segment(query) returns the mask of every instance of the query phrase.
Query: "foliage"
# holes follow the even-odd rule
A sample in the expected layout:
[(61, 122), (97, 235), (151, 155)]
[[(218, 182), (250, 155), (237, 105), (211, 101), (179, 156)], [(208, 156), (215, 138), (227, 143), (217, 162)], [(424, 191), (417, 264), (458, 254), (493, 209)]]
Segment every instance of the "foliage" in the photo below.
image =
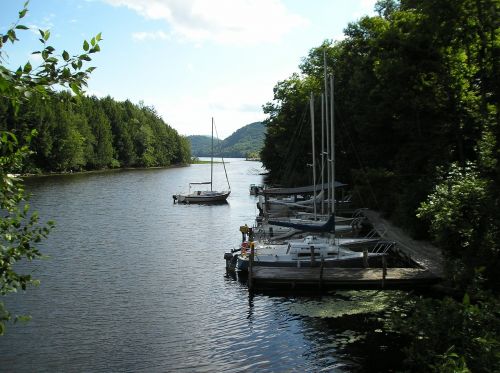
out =
[[(69, 87), (74, 93), (79, 94), (86, 85), (89, 75), (96, 67), (89, 67), (83, 70), (83, 64), (92, 59), (89, 55), (100, 51), (101, 33), (98, 34), (89, 41), (84, 40), (81, 54), (70, 55), (65, 49), (60, 55), (56, 55), (56, 50), (49, 44), (50, 30), (38, 30), (42, 49), (31, 54), (42, 56), (42, 61), (39, 66), (33, 66), (29, 61), (14, 71), (0, 64), (0, 96), (9, 99), (16, 108), (21, 99), (30, 97), (33, 93), (37, 92), (45, 95), (59, 87)], [(17, 32), (24, 30), (29, 30), (27, 26), (20, 24), (21, 19), (28, 13), (28, 2), (26, 2), (23, 9), (19, 13), (19, 19), (4, 34), (0, 34), (0, 59), (3, 63), (4, 57), (2, 50), (8, 43), (14, 43), (18, 41)]]
[(408, 316), (395, 315), (393, 322), (396, 329), (412, 337), (412, 342), (404, 348), (407, 356), (406, 366), (411, 372), (428, 371), (441, 372), (487, 372), (500, 371), (500, 320), (498, 312), (499, 302), (494, 298), (488, 297), (473, 304), (470, 300), (468, 295), (465, 295), (462, 302), (458, 302), (449, 297), (442, 300), (421, 298), (416, 302), (412, 313)]
[(35, 129), (41, 134), (33, 140), (32, 147), (34, 151), (24, 164), (23, 172), (67, 172), (122, 167), (150, 167), (189, 163), (190, 149), (187, 139), (181, 136), (172, 128), (165, 123), (152, 108), (141, 105), (135, 105), (128, 101), (118, 102), (109, 97), (101, 99), (85, 96), (75, 97), (67, 92), (59, 92), (47, 97), (34, 93), (29, 100), (20, 104), (15, 117), (10, 103), (0, 101), (0, 127), (15, 130), (21, 135)]
[[(36, 211), (31, 214), (21, 179), (15, 175), (22, 171), (27, 157), (31, 154), (30, 144), (37, 131), (33, 129), (18, 132), (18, 128), (6, 128), (3, 124), (0, 128), (0, 255), (0, 296), (20, 290), (26, 290), (29, 285), (36, 285), (37, 281), (29, 275), (16, 272), (15, 264), (21, 261), (29, 261), (40, 257), (41, 253), (36, 246), (49, 232), (54, 223), (40, 224)], [(10, 117), (15, 119), (22, 102), (34, 95), (48, 96), (56, 89), (63, 87), (71, 88), (73, 92), (78, 93), (86, 86), (88, 77), (93, 68), (83, 69), (84, 62), (92, 60), (89, 55), (99, 51), (100, 34), (83, 43), (83, 53), (71, 56), (66, 50), (57, 56), (55, 49), (49, 45), (50, 31), (39, 30), (42, 49), (33, 53), (41, 55), (42, 63), (34, 68), (29, 61), (13, 72), (4, 65), (4, 49), (9, 43), (13, 44), (18, 41), (17, 32), (29, 29), (20, 23), (28, 11), (26, 2), (19, 14), (18, 19), (4, 34), (0, 34), (0, 96), (4, 113), (7, 106)], [(4, 333), (6, 321), (12, 320), (12, 316), (0, 301), (0, 335)], [(14, 321), (28, 319), (25, 317), (15, 317)], [(77, 136), (74, 141), (80, 141)]]
[[(394, 184), (366, 185), (369, 202), (402, 223), (405, 227), (421, 233), (427, 226), (415, 218), (415, 210), (432, 190), (437, 167), (445, 167), (454, 162), (481, 161), (481, 167), (488, 167), (492, 177), (499, 174), (498, 153), (498, 92), (499, 50), (498, 15), (500, 6), (498, 0), (470, 1), (393, 1), (387, 0), (377, 2), (378, 16), (362, 18), (345, 29), (345, 39), (335, 43), (327, 40), (311, 50), (300, 66), (302, 72), (276, 84), (273, 101), (265, 105), (267, 133), (261, 160), (269, 171), (272, 182), (287, 185), (310, 183), (312, 173), (307, 165), (311, 159), (310, 132), (308, 98), (311, 92), (315, 95), (316, 138), (317, 160), (320, 156), (321, 131), (318, 123), (321, 116), (320, 94), (323, 89), (324, 54), (327, 62), (326, 72), (335, 76), (335, 117), (336, 173), (339, 180), (353, 184), (368, 170), (384, 170), (394, 175)], [(385, 193), (386, 188), (395, 193)]]
[(480, 177), (476, 168), (471, 163), (464, 167), (460, 167), (456, 164), (452, 164), (449, 173), (444, 176), (433, 192), (418, 210), (418, 216), (430, 220), (430, 231), (436, 242), (444, 251), (447, 256), (453, 259), (458, 259), (466, 263), (468, 269), (472, 272), (474, 268), (483, 267), (488, 268), (487, 272), (496, 278), (496, 268), (500, 259), (499, 255), (498, 230), (493, 219), (497, 212), (491, 209), (493, 202), (489, 190), (490, 181)]
[[(379, 210), (415, 235), (429, 234), (444, 251), (449, 283), (458, 290), (470, 292), (476, 302), (420, 299), (411, 317), (401, 319), (399, 330), (410, 338), (406, 349), (410, 371), (499, 371), (499, 333), (498, 294), (500, 282), (497, 269), (500, 264), (500, 99), (500, 0), (379, 0), (376, 5), (377, 16), (362, 18), (346, 27), (344, 40), (335, 43), (328, 40), (311, 50), (300, 66), (301, 72), (275, 84), (274, 100), (265, 105), (267, 133), (261, 159), (270, 173), (271, 182), (287, 185), (310, 183), (311, 138), (308, 99), (312, 91), (315, 98), (315, 118), (321, 118), (320, 94), (323, 89), (324, 57), (326, 56), (326, 72), (335, 76), (335, 121), (336, 177), (343, 182), (354, 184), (357, 201)], [(494, 292), (492, 297), (476, 299), (483, 288)], [(316, 129), (316, 144), (321, 144), (319, 125)], [(318, 160), (322, 146), (316, 146)]]

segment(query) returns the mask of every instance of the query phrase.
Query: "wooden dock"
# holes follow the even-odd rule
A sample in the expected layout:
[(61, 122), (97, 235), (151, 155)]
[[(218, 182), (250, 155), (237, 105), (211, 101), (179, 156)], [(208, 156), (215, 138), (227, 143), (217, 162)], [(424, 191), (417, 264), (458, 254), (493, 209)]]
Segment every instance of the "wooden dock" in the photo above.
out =
[(419, 268), (387, 268), (384, 275), (384, 268), (331, 268), (309, 267), (292, 268), (286, 267), (267, 267), (255, 266), (252, 270), (251, 288), (264, 288), (280, 286), (287, 286), (292, 288), (301, 287), (334, 288), (393, 288), (427, 286), (435, 283), (441, 279), (431, 272), (425, 269)]
[(403, 287), (410, 288), (433, 285), (443, 279), (443, 261), (441, 252), (428, 242), (414, 240), (409, 237), (400, 229), (381, 217), (377, 212), (366, 210), (364, 214), (382, 238), (396, 242), (398, 249), (415, 264), (415, 268), (388, 268), (384, 259), (382, 268), (333, 268), (320, 265), (309, 267), (275, 267), (253, 266), (250, 261), (248, 284), (250, 289), (261, 289), (282, 286), (293, 288), (303, 287), (330, 288), (399, 288)]
[(378, 212), (371, 210), (363, 210), (363, 214), (382, 238), (397, 243), (397, 247), (422, 268), (426, 269), (438, 277), (444, 277), (443, 262), (443, 256), (440, 250), (427, 241), (418, 241), (411, 238), (400, 228), (394, 225), (389, 221), (381, 217)]

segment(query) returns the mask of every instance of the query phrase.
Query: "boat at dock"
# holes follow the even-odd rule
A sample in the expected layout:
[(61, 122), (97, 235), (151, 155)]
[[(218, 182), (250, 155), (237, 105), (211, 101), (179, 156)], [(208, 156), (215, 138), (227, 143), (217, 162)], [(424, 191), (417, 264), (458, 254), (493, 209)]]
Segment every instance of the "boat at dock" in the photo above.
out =
[(249, 187), (249, 194), (252, 195), (256, 196), (260, 194), (261, 194), (264, 189), (264, 185), (260, 184), (251, 184)]
[[(188, 204), (195, 203), (205, 203), (205, 204), (226, 202), (231, 192), (229, 181), (225, 167), (224, 158), (222, 158), (222, 163), (224, 167), (228, 189), (223, 191), (217, 191), (213, 190), (213, 176), (214, 138), (214, 120), (212, 117), (212, 131), (211, 162), (210, 161), (211, 167), (210, 181), (200, 182), (193, 182), (189, 183), (189, 191), (185, 194), (180, 193), (172, 196), (175, 203), (184, 203)], [(193, 185), (210, 185), (210, 190), (192, 190)]]
[[(382, 256), (386, 255), (386, 249), (381, 249), (380, 247), (376, 250), (355, 251), (332, 241), (327, 238), (322, 238), (314, 236), (308, 236), (300, 240), (292, 240), (285, 244), (272, 244), (258, 243), (254, 249), (254, 265), (259, 266), (282, 267), (301, 267), (316, 266), (323, 262), (324, 267), (361, 267), (370, 265), (373, 266), (380, 264)], [(235, 255), (235, 259), (226, 257), (233, 261), (234, 269), (238, 271), (244, 271), (248, 270), (250, 256), (249, 243), (243, 243), (240, 253)], [(352, 244), (355, 241), (350, 239)]]

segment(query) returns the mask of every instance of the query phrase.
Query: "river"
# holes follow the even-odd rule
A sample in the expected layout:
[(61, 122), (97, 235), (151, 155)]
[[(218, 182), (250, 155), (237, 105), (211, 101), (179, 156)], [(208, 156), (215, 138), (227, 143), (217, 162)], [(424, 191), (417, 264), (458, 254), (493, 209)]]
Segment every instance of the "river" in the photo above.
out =
[[(189, 181), (206, 181), (210, 176), (210, 164), (200, 164), (182, 168), (129, 170), (30, 178), (26, 180), (27, 190), (32, 193), (31, 204), (44, 220), (54, 220), (57, 226), (40, 246), (47, 258), (22, 267), (41, 280), (41, 285), (20, 294), (9, 295), (4, 300), (9, 310), (16, 314), (31, 314), (32, 320), (25, 324), (7, 324), (6, 336), (0, 337), (0, 372), (7, 372), (255, 372), (384, 371), (391, 369), (398, 357), (391, 344), (390, 336), (380, 329), (380, 309), (357, 313), (343, 311), (338, 308), (356, 308), (355, 299), (365, 294), (348, 292), (319, 296), (299, 294), (257, 294), (249, 296), (245, 283), (226, 274), (223, 254), (237, 245), (240, 239), (239, 226), (245, 223), (252, 225), (256, 212), (255, 197), (249, 195), (249, 184), (262, 182), (260, 163), (231, 158), (226, 165), (232, 191), (226, 205), (173, 205), (172, 195), (187, 190)], [(224, 186), (224, 170), (216, 164), (214, 179)], [(371, 300), (381, 295), (377, 293), (365, 293)]]

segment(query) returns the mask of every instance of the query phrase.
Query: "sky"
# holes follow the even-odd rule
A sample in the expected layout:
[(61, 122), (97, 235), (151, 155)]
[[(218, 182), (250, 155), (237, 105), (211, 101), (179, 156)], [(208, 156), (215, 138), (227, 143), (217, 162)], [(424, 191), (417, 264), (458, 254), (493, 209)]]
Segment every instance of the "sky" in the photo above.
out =
[[(325, 39), (342, 40), (345, 26), (365, 15), (373, 15), (374, 0), (30, 0), (28, 11), (22, 23), (31, 29), (18, 32), (19, 43), (3, 47), (4, 64), (13, 69), (29, 60), (34, 67), (40, 62), (32, 52), (40, 48), (38, 29), (51, 30), (50, 44), (61, 53), (65, 49), (71, 54), (81, 53), (83, 40), (89, 40), (98, 33), (102, 34), (101, 51), (95, 55), (89, 66), (97, 67), (90, 77), (87, 94), (99, 97), (110, 96), (118, 101), (128, 100), (154, 108), (164, 121), (183, 135), (209, 135), (213, 116), (219, 138), (224, 139), (243, 126), (266, 118), (261, 106), (273, 100), (273, 88), (277, 83), (290, 77), (292, 73), (299, 72), (299, 64), (312, 48), (318, 47)], [(16, 20), (25, 0), (2, 0), (2, 11), (0, 15), (0, 33), (4, 33)]]

